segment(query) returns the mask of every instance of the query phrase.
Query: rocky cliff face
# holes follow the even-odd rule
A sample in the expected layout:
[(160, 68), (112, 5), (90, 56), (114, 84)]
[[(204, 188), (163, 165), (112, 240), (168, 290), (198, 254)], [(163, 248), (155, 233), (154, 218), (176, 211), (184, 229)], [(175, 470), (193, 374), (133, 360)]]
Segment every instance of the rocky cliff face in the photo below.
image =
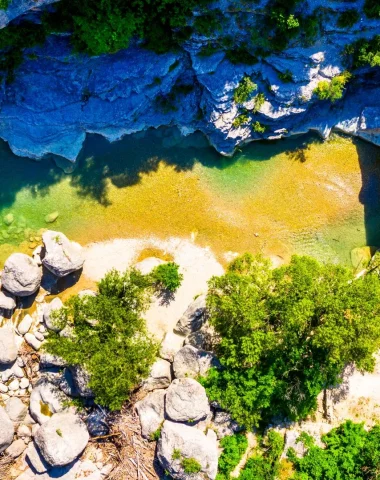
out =
[[(217, 38), (220, 32), (210, 39), (199, 35), (193, 35), (178, 52), (159, 55), (135, 45), (116, 54), (93, 57), (72, 53), (68, 35), (50, 36), (43, 47), (33, 47), (25, 51), (25, 60), (16, 72), (16, 79), (11, 85), (1, 85), (0, 101), (1, 105), (0, 135), (17, 155), (39, 158), (52, 152), (75, 162), (87, 132), (98, 133), (113, 141), (126, 134), (164, 125), (177, 125), (184, 134), (200, 129), (219, 152), (230, 156), (238, 145), (261, 138), (273, 139), (314, 130), (326, 138), (334, 127), (380, 145), (380, 69), (362, 69), (349, 84), (343, 99), (334, 104), (316, 99), (313, 90), (319, 81), (331, 78), (344, 70), (341, 53), (344, 46), (361, 37), (371, 37), (379, 32), (380, 20), (369, 20), (363, 16), (349, 32), (340, 30), (336, 25), (337, 14), (347, 8), (362, 10), (363, 0), (352, 2), (334, 2), (334, 10), (324, 23), (324, 30), (312, 47), (296, 44), (281, 53), (266, 58), (253, 65), (233, 64), (228, 61), (223, 50), (208, 56), (199, 55), (201, 49)], [(239, 113), (233, 98), (233, 92), (244, 75), (251, 75), (258, 87), (258, 91), (265, 94), (265, 102), (253, 118), (267, 127), (265, 134), (256, 133), (247, 125), (233, 128), (233, 122)], [(220, 0), (215, 6), (224, 12), (228, 19), (223, 35), (231, 34), (241, 41), (262, 12), (263, 1), (251, 9), (234, 0)], [(1, 25), (14, 18), (51, 1), (13, 0), (10, 7), (0, 18)], [(284, 84), (277, 74), (292, 71), (292, 81)], [(311, 0), (306, 8), (311, 11), (325, 3), (321, 0)]]

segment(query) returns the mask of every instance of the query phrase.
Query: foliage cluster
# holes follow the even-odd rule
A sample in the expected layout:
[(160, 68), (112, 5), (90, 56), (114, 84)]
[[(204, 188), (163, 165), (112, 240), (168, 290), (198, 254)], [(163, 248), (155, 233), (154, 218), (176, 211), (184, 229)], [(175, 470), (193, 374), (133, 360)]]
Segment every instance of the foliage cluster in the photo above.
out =
[(244, 468), (239, 475), (239, 480), (274, 480), (279, 478), (280, 466), (279, 460), (284, 448), (284, 438), (277, 432), (270, 430), (267, 435), (261, 442), (256, 452), (247, 462)]
[(367, 431), (362, 424), (358, 424), (351, 421), (347, 421), (321, 438), (326, 448), (315, 446), (313, 438), (303, 434), (308, 446), (306, 455), (302, 458), (298, 458), (293, 450), (289, 448), (288, 457), (292, 462), (296, 471), (293, 480), (314, 480), (335, 479), (374, 480), (379, 478), (380, 468), (380, 426), (378, 425)]
[(341, 13), (338, 18), (337, 23), (338, 27), (343, 28), (347, 28), (351, 27), (356, 23), (357, 23), (360, 18), (360, 16), (359, 12), (355, 9), (349, 9), (342, 12)]
[(0, 10), (6, 10), (8, 8), (10, 1), (11, 0), (0, 0)]
[(252, 93), (256, 90), (257, 90), (257, 84), (254, 83), (249, 76), (244, 76), (237, 87), (234, 92), (234, 101), (238, 104), (242, 104), (249, 100), (250, 97)]
[(259, 121), (255, 121), (252, 125), (252, 130), (257, 133), (261, 134), (265, 133), (266, 129), (266, 126), (261, 124)]
[(247, 254), (232, 263), (224, 276), (212, 278), (209, 283), (208, 304), (211, 323), (220, 337), (217, 353), (222, 365), (221, 369), (212, 369), (206, 379), (202, 379), (211, 400), (216, 400), (241, 424), (249, 428), (278, 415), (296, 419), (303, 418), (315, 409), (317, 395), (327, 386), (337, 384), (344, 366), (353, 361), (361, 371), (372, 371), (374, 364), (373, 354), (380, 346), (380, 282), (377, 274), (369, 274), (355, 280), (351, 271), (341, 266), (331, 265), (321, 265), (316, 261), (307, 257), (293, 257), (289, 265), (271, 270), (269, 260)]
[(241, 113), (243, 114), (239, 114), (233, 121), (232, 126), (235, 128), (245, 125), (249, 123), (249, 118), (247, 114)]
[(328, 100), (334, 102), (342, 98), (345, 86), (350, 79), (352, 74), (346, 71), (332, 78), (330, 82), (326, 80), (320, 81), (314, 91), (320, 100)]
[(378, 1), (379, 0), (365, 0), (364, 9), (364, 11), (367, 16), (367, 17), (372, 18), (379, 19), (380, 17), (380, 5)]
[(285, 83), (289, 83), (293, 81), (293, 76), (292, 72), (288, 69), (283, 72), (279, 72), (278, 75), (279, 79), (283, 82)]
[(151, 277), (154, 283), (157, 288), (167, 290), (171, 292), (175, 292), (180, 286), (183, 279), (183, 275), (179, 271), (179, 265), (173, 262), (168, 262), (155, 267), (151, 273)]
[(200, 464), (196, 459), (192, 458), (187, 458), (183, 457), (181, 461), (181, 465), (185, 473), (189, 475), (195, 474), (200, 472), (202, 468)]
[(121, 274), (114, 270), (109, 273), (98, 283), (98, 296), (72, 297), (58, 313), (56, 320), (67, 325), (71, 333), (68, 337), (50, 333), (45, 346), (47, 352), (62, 357), (70, 364), (83, 366), (90, 375), (89, 385), (94, 392), (97, 402), (113, 410), (120, 409), (132, 390), (142, 379), (146, 378), (158, 352), (157, 342), (147, 332), (145, 322), (141, 316), (148, 304), (151, 291), (151, 280), (133, 269)]
[(365, 66), (369, 66), (373, 67), (380, 66), (380, 35), (376, 35), (371, 39), (360, 39), (346, 47), (344, 51), (345, 55), (351, 58), (353, 68), (357, 68)]
[(246, 450), (248, 446), (248, 442), (245, 434), (241, 433), (233, 435), (224, 437), (220, 442), (220, 446), (223, 450), (218, 463), (218, 474), (215, 480), (229, 480), (231, 472), (235, 469)]

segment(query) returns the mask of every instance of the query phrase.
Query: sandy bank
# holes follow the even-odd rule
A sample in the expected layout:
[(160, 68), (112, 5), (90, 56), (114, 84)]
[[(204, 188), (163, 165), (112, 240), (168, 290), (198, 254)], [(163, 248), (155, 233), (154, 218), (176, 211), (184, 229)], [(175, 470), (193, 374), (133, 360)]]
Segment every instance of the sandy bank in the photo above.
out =
[(200, 247), (188, 240), (177, 238), (171, 238), (167, 240), (160, 240), (156, 238), (149, 239), (117, 239), (108, 242), (94, 243), (85, 247), (85, 263), (83, 273), (87, 278), (96, 281), (100, 280), (106, 272), (113, 268), (122, 271), (135, 264), (145, 251), (156, 250), (172, 257), (174, 261), (180, 265), (180, 270), (184, 277), (181, 287), (177, 291), (173, 300), (166, 304), (159, 299), (155, 298), (146, 314), (148, 329), (161, 339), (166, 331), (171, 331), (186, 308), (196, 295), (207, 291), (207, 282), (214, 275), (219, 275), (223, 274), (223, 268), (209, 248)]

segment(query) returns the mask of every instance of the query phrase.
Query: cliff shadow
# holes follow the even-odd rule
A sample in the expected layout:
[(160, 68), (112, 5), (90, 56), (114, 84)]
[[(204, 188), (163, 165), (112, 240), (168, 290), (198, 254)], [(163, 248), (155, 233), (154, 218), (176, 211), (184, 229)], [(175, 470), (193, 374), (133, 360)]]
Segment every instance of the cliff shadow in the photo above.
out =
[(366, 236), (366, 245), (371, 246), (380, 247), (380, 148), (367, 142), (356, 139), (354, 141), (358, 154), (361, 173), (362, 183), (361, 189), (359, 195), (359, 200), (364, 208), (364, 220)]

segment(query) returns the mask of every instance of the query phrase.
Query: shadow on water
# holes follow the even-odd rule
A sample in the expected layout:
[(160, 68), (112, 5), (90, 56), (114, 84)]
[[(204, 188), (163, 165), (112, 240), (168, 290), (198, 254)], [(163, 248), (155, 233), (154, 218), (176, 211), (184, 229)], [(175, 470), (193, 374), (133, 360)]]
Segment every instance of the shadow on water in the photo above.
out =
[[(74, 171), (70, 175), (72, 185), (80, 196), (93, 199), (106, 206), (110, 203), (107, 194), (107, 184), (109, 180), (118, 188), (124, 188), (139, 183), (143, 174), (157, 171), (161, 160), (179, 171), (191, 170), (197, 162), (209, 168), (223, 169), (235, 162), (246, 158), (255, 161), (267, 161), (281, 153), (287, 153), (293, 160), (304, 161), (304, 152), (310, 143), (318, 140), (316, 136), (311, 134), (284, 140), (252, 143), (240, 150), (231, 158), (224, 157), (216, 152), (208, 143), (202, 133), (198, 132), (182, 138), (177, 128), (160, 128), (126, 136), (118, 142), (111, 143), (99, 135), (89, 135), (78, 157)], [(37, 162), (33, 160), (15, 156), (4, 141), (0, 145), (0, 177), (2, 181), (2, 187), (0, 191), (0, 208), (12, 206), (17, 192), (23, 189), (29, 190), (33, 196), (45, 196), (49, 194), (49, 188), (63, 179), (66, 175), (51, 158)], [(58, 163), (68, 165), (67, 161), (60, 159)]]
[(358, 155), (362, 180), (362, 186), (359, 195), (359, 201), (364, 207), (364, 218), (366, 234), (366, 241), (367, 245), (380, 247), (380, 148), (365, 142), (358, 140), (354, 140)]

